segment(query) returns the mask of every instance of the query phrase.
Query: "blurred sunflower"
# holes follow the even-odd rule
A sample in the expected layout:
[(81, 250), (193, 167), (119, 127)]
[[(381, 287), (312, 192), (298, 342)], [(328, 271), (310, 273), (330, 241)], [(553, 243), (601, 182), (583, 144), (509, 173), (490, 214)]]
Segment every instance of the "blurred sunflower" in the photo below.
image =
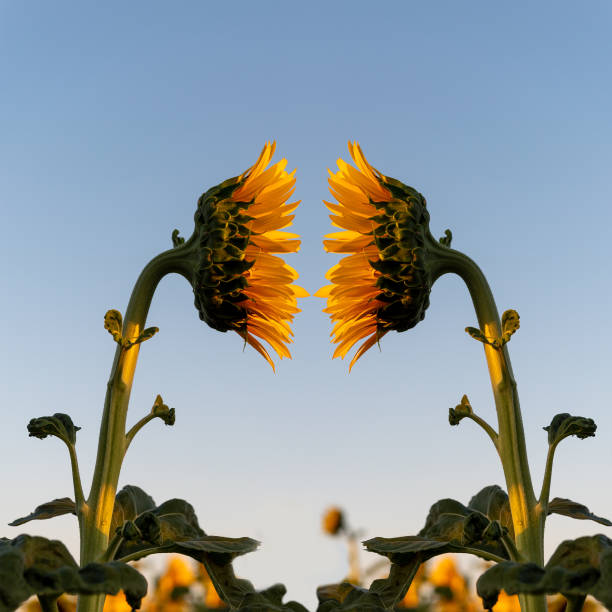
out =
[(237, 177), (231, 178), (205, 192), (198, 201), (198, 209), (195, 216), (199, 258), (192, 283), (195, 295), (195, 303), (202, 320), (218, 331), (235, 331), (274, 367), (271, 357), (259, 340), (267, 342), (280, 358), (292, 357), (286, 345), (292, 342), (290, 324), (298, 310), (296, 298), (308, 296), (307, 291), (291, 283), (298, 278), (298, 273), (275, 254), (297, 252), (300, 244), (297, 235), (282, 230), (292, 225), (294, 211), (300, 202), (286, 203), (294, 191), (295, 171), (289, 173), (285, 170), (288, 161), (284, 159), (267, 168), (275, 149), (275, 143), (267, 143), (253, 166)]
[(432, 277), (425, 264), (424, 245), (431, 237), (428, 230), (429, 216), (424, 197), (414, 189), (384, 175), (369, 164), (357, 143), (349, 143), (349, 151), (357, 169), (339, 158), (337, 173), (330, 172), (329, 184), (331, 193), (339, 203), (325, 202), (333, 225), (344, 230), (327, 235), (324, 244), (326, 251), (346, 255), (343, 259), (329, 270), (325, 277), (333, 283), (316, 292), (315, 296), (327, 298), (327, 311), (333, 323), (332, 341), (338, 345), (332, 357), (344, 357), (356, 343), (366, 338), (353, 357), (349, 368), (390, 330), (404, 331), (413, 327), (423, 319), (428, 306)]

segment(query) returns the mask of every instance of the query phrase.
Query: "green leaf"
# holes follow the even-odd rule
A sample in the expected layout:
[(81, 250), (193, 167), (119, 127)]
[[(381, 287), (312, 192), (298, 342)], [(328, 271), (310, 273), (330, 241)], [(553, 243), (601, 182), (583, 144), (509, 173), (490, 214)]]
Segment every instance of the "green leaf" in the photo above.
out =
[(0, 539), (0, 612), (7, 612), (16, 608), (31, 595), (36, 595), (57, 597), (63, 593), (76, 594), (116, 594), (120, 589), (124, 590), (128, 603), (134, 608), (138, 608), (147, 590), (146, 580), (133, 568), (123, 563), (115, 562), (102, 564), (93, 562), (81, 569), (63, 544), (58, 541), (26, 535), (21, 535), (12, 540)]
[(151, 327), (143, 330), (134, 341), (130, 343), (130, 346), (141, 343), (151, 338), (159, 331), (159, 327)]
[(170, 408), (164, 404), (162, 397), (158, 393), (150, 413), (162, 419), (166, 425), (170, 426), (174, 425), (175, 421), (175, 408)]
[(27, 426), (30, 437), (36, 437), (40, 439), (44, 439), (48, 436), (54, 436), (59, 438), (67, 444), (72, 445), (76, 444), (76, 432), (82, 428), (76, 427), (68, 414), (56, 413), (54, 415), (31, 419)]
[(466, 327), (465, 330), (471, 337), (485, 344), (493, 344), (484, 334), (480, 329), (473, 327)]
[(491, 610), (497, 601), (499, 593), (502, 589), (511, 595), (521, 593), (544, 594), (560, 593), (569, 598), (580, 598), (587, 595), (592, 595), (608, 608), (612, 608), (612, 541), (603, 535), (595, 535), (562, 542), (543, 569), (532, 563), (503, 562), (489, 569), (478, 579), (477, 590), (485, 608)]
[(597, 428), (596, 424), (592, 419), (578, 416), (573, 416), (567, 413), (562, 413), (554, 416), (549, 426), (543, 428), (548, 434), (548, 439), (549, 445), (556, 445), (563, 439), (570, 436), (575, 436), (581, 439), (595, 436), (595, 432)]
[(594, 521), (606, 526), (612, 526), (612, 522), (605, 518), (592, 514), (586, 506), (565, 498), (555, 498), (550, 501), (548, 508), (548, 514), (557, 514), (566, 516), (577, 519)]
[(127, 521), (131, 521), (140, 514), (148, 510), (155, 508), (155, 502), (149, 495), (137, 486), (127, 485), (121, 489), (116, 496), (111, 523), (110, 532), (112, 534)]
[(446, 553), (470, 553), (489, 560), (509, 559), (502, 537), (511, 537), (511, 520), (507, 495), (497, 486), (490, 486), (483, 489), (472, 498), (467, 506), (453, 499), (442, 499), (431, 506), (424, 528), (416, 535), (391, 538), (373, 538), (363, 543), (366, 549), (388, 557), (392, 564), (388, 579), (374, 581), (367, 591), (350, 590), (346, 587), (330, 588), (321, 591), (319, 611), (334, 610), (344, 610), (389, 609), (405, 595), (420, 564), (435, 556)]
[(356, 586), (347, 582), (336, 585), (327, 585), (317, 588), (317, 595), (320, 602), (316, 612), (329, 612), (333, 611), (352, 612), (358, 612), (362, 610), (373, 612), (382, 612), (388, 610), (379, 595), (361, 587)]
[(113, 338), (117, 343), (121, 343), (122, 337), (122, 332), (123, 322), (121, 313), (117, 310), (112, 309), (112, 310), (107, 311), (104, 317), (104, 327), (113, 337)]
[(449, 408), (449, 422), (451, 426), (458, 425), (462, 419), (470, 415), (473, 415), (473, 410), (466, 394), (462, 396), (461, 403), (454, 408)]
[(502, 344), (506, 344), (510, 339), (513, 334), (520, 328), (520, 318), (518, 312), (514, 310), (508, 310), (503, 313), (501, 322), (502, 324)]
[(508, 531), (510, 536), (514, 539), (514, 530), (508, 495), (503, 489), (497, 485), (491, 485), (484, 488), (471, 498), (468, 504), (468, 507), (483, 513), (492, 521), (499, 521)]
[(33, 512), (26, 516), (15, 520), (8, 525), (12, 526), (18, 526), (33, 520), (43, 520), (70, 513), (76, 515), (76, 507), (75, 502), (66, 497), (56, 499), (38, 506), (37, 506)]

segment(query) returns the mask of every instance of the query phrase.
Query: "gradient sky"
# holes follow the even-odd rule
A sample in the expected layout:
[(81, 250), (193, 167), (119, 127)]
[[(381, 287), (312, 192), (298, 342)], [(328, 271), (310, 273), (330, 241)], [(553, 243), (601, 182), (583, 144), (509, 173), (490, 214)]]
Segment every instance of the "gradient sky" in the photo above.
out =
[[(78, 449), (85, 485), (91, 480), (101, 410), (115, 344), (102, 326), (108, 308), (125, 309), (134, 280), (149, 258), (170, 247), (172, 229), (191, 235), (196, 200), (203, 191), (250, 166), (267, 140), (277, 140), (277, 156), (297, 168), (297, 197), (302, 200), (293, 229), (303, 236), (302, 250), (287, 259), (301, 273), (300, 284), (314, 293), (337, 258), (322, 251), (321, 237), (331, 229), (322, 199), (328, 197), (326, 169), (347, 158), (346, 140), (358, 140), (372, 164), (427, 196), (434, 236), (452, 228), (455, 247), (474, 257), (488, 277), (500, 309), (517, 308), (523, 325), (509, 345), (522, 403), (534, 483), (539, 488), (547, 448), (545, 427), (561, 411), (595, 418), (600, 428), (594, 440), (567, 439), (558, 450), (551, 495), (575, 499), (601, 515), (612, 515), (609, 475), (612, 467), (610, 230), (612, 193), (612, 6), (607, 0), (520, 2), (360, 2), (56, 2), (0, 0), (0, 196), (4, 234), (0, 264), (3, 281), (2, 420), (2, 524), (29, 513), (39, 503), (72, 494), (66, 451), (59, 441), (28, 438), (25, 426), (31, 417), (67, 411), (79, 427)], [(276, 373), (236, 335), (217, 333), (199, 322), (190, 286), (180, 277), (168, 277), (160, 284), (147, 321), (161, 332), (142, 349), (128, 420), (133, 423), (148, 411), (157, 392), (178, 411), (175, 428), (154, 421), (138, 436), (125, 461), (120, 484), (139, 484), (159, 502), (177, 496), (193, 502), (203, 528), (210, 534), (258, 538), (263, 547), (237, 563), (238, 573), (263, 588), (277, 581), (287, 584), (290, 596), (313, 608), (315, 586), (340, 580), (346, 571), (344, 547), (320, 533), (320, 516), (329, 503), (345, 506), (351, 524), (364, 528), (366, 537), (412, 535), (422, 527), (429, 505), (446, 496), (466, 502), (481, 488), (504, 480), (490, 441), (472, 422), (449, 428), (446, 412), (466, 393), (479, 414), (494, 423), (495, 414), (482, 347), (462, 331), (476, 320), (465, 286), (454, 276), (436, 282), (425, 321), (409, 332), (388, 335), (347, 374), (348, 361), (331, 360), (330, 327), (321, 299), (305, 299), (294, 326), (293, 360), (280, 362)], [(555, 516), (548, 521), (548, 555), (563, 538), (602, 532), (612, 538), (612, 528)], [(28, 525), (27, 532), (63, 539), (77, 554), (76, 521), (72, 516)], [(24, 530), (4, 526), (0, 535), (12, 538)]]

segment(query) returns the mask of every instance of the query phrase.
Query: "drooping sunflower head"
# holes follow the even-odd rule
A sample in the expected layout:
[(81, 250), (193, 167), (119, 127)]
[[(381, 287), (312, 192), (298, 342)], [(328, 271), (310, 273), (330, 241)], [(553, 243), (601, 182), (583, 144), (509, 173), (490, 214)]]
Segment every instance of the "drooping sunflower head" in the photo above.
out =
[(195, 304), (201, 319), (214, 329), (221, 331), (235, 331), (275, 368), (269, 354), (259, 340), (267, 342), (281, 358), (291, 356), (286, 344), (292, 343), (290, 325), (294, 315), (298, 311), (296, 298), (309, 295), (306, 291), (292, 283), (298, 276), (297, 272), (275, 254), (296, 252), (299, 248), (298, 235), (281, 230), (291, 225), (299, 202), (287, 203), (294, 190), (295, 171), (288, 173), (285, 169), (287, 162), (285, 158), (266, 169), (275, 150), (275, 143), (267, 143), (255, 164), (239, 176), (229, 179), (205, 192), (200, 198), (195, 216), (198, 259), (192, 283), (195, 296)]
[(350, 367), (389, 330), (404, 331), (413, 327), (425, 317), (433, 277), (427, 265), (426, 246), (431, 240), (429, 229), (429, 215), (424, 197), (414, 189), (382, 174), (367, 162), (358, 144), (349, 142), (349, 151), (356, 168), (338, 159), (339, 172), (329, 174), (330, 191), (338, 203), (326, 202), (333, 225), (344, 230), (327, 235), (324, 244), (327, 251), (346, 255), (325, 276), (332, 284), (322, 288), (315, 295), (328, 298), (326, 311), (333, 321), (332, 341), (338, 344), (333, 357), (344, 357), (356, 343), (365, 338), (351, 361)]

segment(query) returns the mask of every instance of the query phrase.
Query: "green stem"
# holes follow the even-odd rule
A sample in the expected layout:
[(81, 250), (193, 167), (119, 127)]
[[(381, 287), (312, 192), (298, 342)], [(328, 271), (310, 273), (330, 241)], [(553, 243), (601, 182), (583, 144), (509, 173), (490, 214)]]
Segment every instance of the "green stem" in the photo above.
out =
[(539, 507), (544, 520), (548, 513), (548, 509), (550, 493), (554, 455), (558, 442), (550, 445), (548, 450), (542, 486), (539, 498)]
[[(503, 468), (508, 492), (517, 549), (525, 559), (543, 566), (543, 520), (538, 508), (533, 488), (527, 456), (525, 438), (516, 384), (512, 370), (507, 346), (496, 348), (484, 343), (484, 349), (494, 396), (498, 420), (498, 433), (497, 445)], [(448, 272), (456, 273), (465, 281), (471, 296), (480, 328), (485, 336), (495, 338), (502, 336), (501, 322), (491, 290), (484, 275), (476, 263), (462, 253), (434, 243), (432, 260), (435, 267), (432, 271), (434, 279)], [(523, 612), (546, 612), (546, 601), (544, 596), (527, 595), (521, 598)]]
[(67, 443), (70, 457), (74, 491), (77, 516), (85, 501), (82, 485), (76, 450), (73, 444)]
[[(139, 352), (141, 344), (135, 344), (128, 349), (118, 346), (116, 352), (107, 389), (100, 431), (96, 462), (90, 494), (78, 515), (81, 539), (80, 561), (82, 566), (101, 558), (108, 546), (109, 534), (120, 470), (127, 445), (125, 429), (128, 405)], [(195, 252), (196, 240), (194, 236), (181, 246), (162, 253), (150, 261), (142, 271), (133, 289), (124, 319), (123, 337), (130, 340), (135, 339), (144, 328), (152, 298), (159, 281), (167, 274), (175, 272), (190, 278), (193, 265), (192, 259)], [(100, 612), (103, 606), (104, 594), (79, 597), (78, 612)]]
[(147, 423), (156, 418), (158, 418), (158, 414), (148, 414), (137, 422), (128, 432), (126, 435), (126, 442), (125, 446), (127, 452), (127, 449), (135, 436)]
[(470, 419), (479, 425), (487, 434), (493, 443), (497, 451), (499, 452), (498, 443), (498, 435), (496, 431), (482, 418), (475, 414), (469, 414), (465, 417)]

